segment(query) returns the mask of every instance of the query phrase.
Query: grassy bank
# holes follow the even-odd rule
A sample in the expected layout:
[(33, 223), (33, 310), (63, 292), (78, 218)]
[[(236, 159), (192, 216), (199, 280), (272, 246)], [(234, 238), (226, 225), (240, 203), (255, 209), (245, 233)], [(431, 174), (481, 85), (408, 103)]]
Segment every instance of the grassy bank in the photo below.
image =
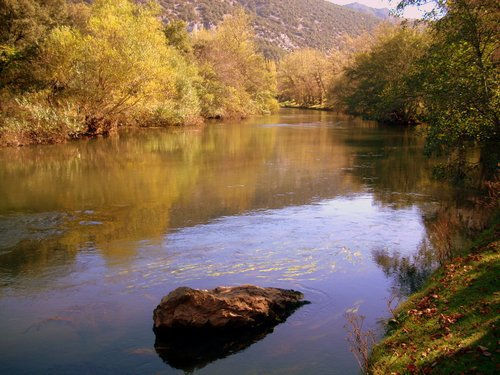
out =
[(377, 375), (398, 374), (494, 374), (499, 370), (498, 331), (498, 313), (500, 306), (499, 276), (500, 272), (500, 219), (498, 214), (491, 227), (480, 234), (471, 249), (467, 249), (467, 253), (453, 259), (434, 273), (422, 291), (413, 295), (397, 309), (395, 318), (385, 338), (372, 350), (369, 372)]

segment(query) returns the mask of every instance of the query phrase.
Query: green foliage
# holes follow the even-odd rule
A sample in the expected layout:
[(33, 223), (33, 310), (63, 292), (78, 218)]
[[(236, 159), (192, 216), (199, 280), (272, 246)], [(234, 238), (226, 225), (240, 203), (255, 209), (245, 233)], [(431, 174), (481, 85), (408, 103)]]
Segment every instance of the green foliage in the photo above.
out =
[(0, 29), (0, 44), (20, 47), (31, 46), (45, 36), (48, 31), (53, 27), (65, 22), (67, 15), (67, 6), (65, 0), (0, 0), (0, 23), (2, 26)]
[(457, 182), (491, 180), (495, 178), (500, 160), (499, 119), (500, 115), (499, 54), (500, 33), (497, 26), (500, 13), (497, 0), (435, 0), (403, 0), (397, 8), (434, 2), (436, 8), (428, 14), (429, 19), (423, 32), (419, 29), (397, 28), (382, 37), (368, 52), (359, 54), (347, 68), (344, 75), (332, 89), (348, 112), (376, 120), (403, 123), (421, 122), (426, 124), (427, 139), (426, 152), (428, 156), (443, 157), (447, 160), (436, 167), (435, 176), (451, 179)]
[(38, 42), (43, 39), (52, 28), (68, 21), (68, 7), (65, 0), (0, 0), (0, 46), (0, 89), (6, 86), (24, 88), (33, 84), (33, 78), (27, 65), (36, 52)]
[(21, 60), (22, 56), (22, 52), (14, 46), (5, 44), (0, 46), (0, 71), (5, 77), (5, 72), (14, 65), (17, 61)]
[[(478, 171), (481, 178), (492, 179), (496, 173), (499, 160), (499, 138), (500, 96), (498, 54), (500, 35), (498, 31), (498, 19), (500, 12), (496, 1), (486, 0), (480, 2), (471, 0), (459, 0), (442, 2), (447, 14), (432, 24), (432, 42), (421, 62), (419, 79), (427, 110), (422, 120), (429, 124), (427, 149), (428, 155), (447, 155), (448, 161), (440, 167), (441, 175), (459, 180), (471, 175), (474, 170)], [(472, 149), (479, 149), (479, 159), (470, 154)]]
[(192, 45), (190, 37), (187, 30), (187, 24), (183, 21), (178, 20), (174, 20), (169, 22), (164, 29), (165, 37), (166, 35), (168, 45), (172, 46), (183, 53), (188, 54), (192, 52)]
[(357, 55), (352, 63), (345, 69), (345, 79), (339, 81), (334, 90), (339, 92), (341, 100), (348, 112), (371, 119), (385, 122), (409, 124), (415, 122), (420, 111), (422, 102), (415, 83), (414, 77), (417, 71), (417, 63), (425, 50), (426, 38), (424, 34), (417, 30), (404, 27), (391, 27), (383, 30), (375, 44), (369, 51)]

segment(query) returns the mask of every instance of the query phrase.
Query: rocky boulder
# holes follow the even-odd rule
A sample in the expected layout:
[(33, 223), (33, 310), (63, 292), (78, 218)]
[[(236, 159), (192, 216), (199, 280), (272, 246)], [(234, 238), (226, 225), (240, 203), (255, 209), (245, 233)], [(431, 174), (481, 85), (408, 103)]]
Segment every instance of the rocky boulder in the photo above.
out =
[(199, 331), (231, 329), (231, 330), (253, 328), (266, 325), (273, 326), (283, 321), (297, 308), (307, 302), (303, 301), (303, 294), (297, 291), (274, 288), (265, 288), (249, 285), (232, 287), (220, 287), (210, 290), (199, 290), (183, 287), (176, 289), (163, 298), (161, 302), (154, 311), (153, 317), (154, 323), (154, 329), (156, 333), (172, 330), (189, 330)]

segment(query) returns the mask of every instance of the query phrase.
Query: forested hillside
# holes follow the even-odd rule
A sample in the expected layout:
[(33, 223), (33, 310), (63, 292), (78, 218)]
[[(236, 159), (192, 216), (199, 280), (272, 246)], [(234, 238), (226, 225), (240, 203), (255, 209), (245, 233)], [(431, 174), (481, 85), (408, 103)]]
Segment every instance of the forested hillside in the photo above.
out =
[(225, 15), (232, 13), (238, 8), (242, 7), (253, 16), (253, 22), (256, 32), (259, 46), (268, 57), (279, 57), (283, 52), (305, 47), (328, 51), (335, 47), (343, 35), (357, 36), (367, 31), (371, 31), (381, 20), (376, 17), (358, 12), (321, 0), (271, 0), (267, 1), (247, 0), (160, 0), (166, 19), (175, 18), (185, 20), (189, 25), (190, 29), (211, 28), (219, 23)]

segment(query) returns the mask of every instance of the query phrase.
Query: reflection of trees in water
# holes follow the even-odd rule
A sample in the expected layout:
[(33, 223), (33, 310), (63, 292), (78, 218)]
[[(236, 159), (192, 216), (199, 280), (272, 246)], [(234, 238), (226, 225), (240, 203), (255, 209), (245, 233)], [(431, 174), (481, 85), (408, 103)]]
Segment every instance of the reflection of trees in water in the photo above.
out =
[[(26, 279), (34, 278), (41, 279), (46, 276), (50, 277), (51, 275), (44, 272), (52, 267), (67, 263), (72, 264), (75, 260), (77, 255), (78, 249), (66, 245), (57, 241), (45, 240), (47, 241), (30, 239), (21, 241), (13, 248), (2, 249), (0, 256), (0, 287), (8, 286), (16, 282), (16, 278), (21, 275)], [(59, 270), (58, 276), (62, 276), (64, 270)]]
[(474, 197), (473, 201), (467, 200), (450, 204), (434, 209), (422, 209), (427, 236), (420, 244), (415, 254), (410, 256), (402, 256), (396, 252), (391, 253), (386, 249), (373, 249), (372, 256), (375, 263), (380, 266), (386, 276), (392, 278), (395, 290), (402, 296), (406, 296), (420, 289), (434, 269), (455, 256), (462, 255), (471, 243), (470, 238), (475, 234), (487, 227), (489, 221), (495, 210), (496, 205), (491, 205), (491, 201), (479, 204)]
[(468, 195), (432, 210), (422, 210), (424, 221), (427, 231), (428, 238), (434, 250), (436, 260), (442, 264), (451, 258), (462, 253), (470, 244), (470, 238), (486, 228), (497, 206), (498, 201), (484, 200), (478, 201), (476, 195)]
[(407, 296), (415, 292), (421, 288), (433, 270), (437, 267), (437, 263), (434, 258), (434, 252), (432, 248), (426, 240), (422, 241), (416, 254), (412, 256), (402, 256), (397, 252), (389, 253), (388, 249), (376, 249), (372, 250), (372, 257), (375, 263), (380, 266), (386, 276), (393, 279), (393, 286), (398, 295), (403, 296)]
[(383, 127), (379, 131), (377, 137), (367, 138), (359, 134), (353, 134), (346, 142), (350, 145), (355, 146), (357, 152), (354, 156), (354, 167), (351, 173), (373, 189), (374, 198), (379, 204), (397, 209), (434, 200), (445, 200), (449, 198), (452, 192), (451, 187), (432, 179), (431, 167), (432, 163), (423, 153), (424, 139), (415, 130), (390, 130)]
[[(332, 140), (328, 135), (329, 127), (320, 125), (313, 128), (293, 127), (295, 122), (319, 122), (328, 114), (321, 112), (291, 116), (289, 127), (228, 124), (176, 130), (125, 131), (106, 139), (88, 140), (60, 145), (0, 151), (0, 216), (0, 252), (0, 259), (4, 260), (0, 272), (35, 275), (47, 267), (72, 263), (81, 248), (97, 249), (105, 260), (115, 264), (128, 262), (135, 258), (140, 243), (145, 240), (153, 244), (161, 243), (172, 228), (196, 225), (221, 216), (238, 214), (260, 208), (279, 208), (310, 203), (314, 199), (361, 190), (359, 184), (340, 170), (348, 165), (348, 152), (340, 139)], [(11, 223), (19, 219), (27, 221), (49, 212), (65, 215), (56, 224), (49, 218), (41, 218), (39, 227), (33, 228), (29, 223), (8, 231), (9, 240), (5, 242), (1, 237), (2, 222)], [(32, 238), (30, 233), (46, 231), (45, 227), (55, 230), (42, 238)], [(271, 123), (285, 120), (278, 116), (266, 118)], [(57, 254), (67, 251), (66, 257)]]
[(156, 332), (154, 346), (157, 353), (162, 360), (173, 368), (180, 369), (188, 373), (200, 369), (217, 360), (222, 359), (242, 351), (261, 340), (274, 331), (276, 326), (285, 322), (285, 320), (304, 304), (290, 308), (282, 318), (271, 323), (248, 328), (239, 329), (227, 328), (211, 330), (195, 329), (191, 330), (187, 329), (174, 330), (166, 333)]
[(354, 167), (350, 173), (371, 188), (375, 202), (380, 205), (396, 209), (414, 206), (420, 210), (426, 231), (426, 237), (413, 256), (402, 256), (398, 253), (390, 253), (385, 249), (376, 249), (372, 251), (373, 260), (378, 264), (386, 275), (393, 279), (395, 286), (402, 295), (407, 295), (419, 289), (435, 267), (467, 248), (470, 237), (485, 228), (491, 215), (498, 203), (498, 185), (495, 189), (490, 186), (489, 199), (477, 199), (477, 192), (466, 191), (436, 180), (432, 176), (432, 162), (423, 155), (423, 139), (415, 131), (407, 130), (399, 134), (382, 129), (377, 137), (368, 138), (354, 132), (344, 141), (356, 150), (353, 163)]
[[(396, 209), (416, 205), (428, 216), (426, 205), (431, 200), (440, 201), (449, 195), (449, 191), (431, 179), (429, 166), (422, 153), (422, 141), (413, 132), (401, 132), (357, 119), (352, 120), (323, 112), (289, 111), (282, 115), (251, 120), (246, 125), (228, 124), (176, 130), (126, 131), (108, 139), (90, 140), (59, 145), (0, 151), (0, 214), (9, 213), (0, 218), (0, 257), (12, 251), (20, 255), (9, 254), (1, 269), (45, 269), (52, 255), (68, 265), (82, 247), (97, 249), (108, 262), (125, 263), (133, 259), (142, 240), (159, 245), (171, 229), (205, 223), (217, 217), (239, 214), (260, 208), (271, 209), (308, 204), (312, 201), (370, 189), (377, 203)], [(65, 217), (56, 223), (48, 217), (42, 219), (45, 226), (56, 230), (49, 236), (33, 238), (22, 233), (44, 230), (20, 225), (16, 229), (16, 242), (6, 245), (1, 236), (3, 219), (12, 221), (10, 213), (26, 218), (48, 212), (65, 213)], [(446, 237), (436, 235), (434, 241), (446, 241)], [(68, 251), (68, 257), (54, 255), (59, 252)]]

